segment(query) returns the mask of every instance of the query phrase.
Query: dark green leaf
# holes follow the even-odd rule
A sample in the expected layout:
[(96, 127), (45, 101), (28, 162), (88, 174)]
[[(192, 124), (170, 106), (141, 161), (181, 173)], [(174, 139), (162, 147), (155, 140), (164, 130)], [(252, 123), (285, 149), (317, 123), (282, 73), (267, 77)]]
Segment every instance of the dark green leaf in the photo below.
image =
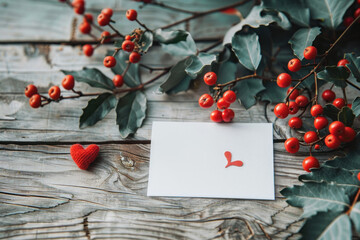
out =
[(260, 52), (261, 52), (258, 35), (254, 33), (238, 33), (233, 37), (232, 42), (232, 48), (238, 58), (240, 63), (245, 67), (251, 71), (256, 71), (260, 63), (262, 57)]
[(321, 33), (321, 31), (319, 27), (316, 27), (312, 28), (304, 28), (297, 30), (289, 41), (289, 43), (291, 46), (295, 55), (301, 60), (304, 58), (303, 52), (306, 47), (311, 46), (316, 37)]
[(350, 212), (350, 217), (354, 225), (357, 232), (360, 233), (360, 202), (356, 203), (352, 209), (351, 214)]
[(186, 41), (186, 39), (189, 33), (183, 30), (168, 31), (164, 31), (161, 29), (156, 29), (154, 35), (155, 40), (159, 42), (159, 43), (168, 44), (172, 44), (177, 43), (181, 41)]
[(355, 120), (355, 115), (354, 115), (352, 110), (348, 107), (343, 107), (338, 114), (338, 121), (340, 121), (344, 123), (347, 126), (351, 127), (353, 124), (354, 118)]
[(315, 0), (317, 1), (309, 0), (305, 0), (307, 5), (310, 9), (311, 18), (320, 20), (320, 24), (325, 27), (332, 29), (335, 29), (342, 23), (343, 19), (343, 15), (353, 2), (354, 1), (332, 0)]
[(139, 42), (139, 45), (142, 52), (146, 53), (153, 44), (153, 33), (149, 31), (147, 31), (143, 33)]
[(345, 53), (345, 57), (349, 62), (350, 63), (346, 65), (350, 70), (351, 72), (358, 82), (360, 82), (360, 57), (356, 57), (354, 53), (347, 53), (346, 55)]
[(116, 107), (116, 111), (117, 115), (116, 120), (118, 126), (119, 124), (119, 129), (121, 137), (125, 138), (132, 134), (136, 132), (139, 127), (141, 127), (142, 123), (145, 118), (146, 114), (147, 102), (145, 95), (140, 91), (134, 91), (136, 92), (131, 92), (120, 98)]
[(116, 48), (120, 48), (121, 49), (122, 48), (122, 44), (124, 40), (116, 40), (114, 43), (114, 47)]
[(352, 235), (350, 219), (348, 215), (340, 212), (334, 211), (330, 211), (326, 212), (321, 212), (314, 216), (308, 219), (301, 229), (300, 231), (303, 239), (331, 240), (350, 240)]
[(353, 112), (357, 118), (360, 114), (360, 97), (356, 97), (352, 104), (352, 108)]
[[(134, 87), (138, 86), (141, 82), (140, 79), (139, 68), (139, 64), (131, 64), (129, 68), (124, 77), (124, 81), (126, 85), (130, 87)], [(126, 68), (128, 63), (127, 63), (129, 56), (128, 54), (123, 51), (119, 51), (117, 55), (115, 56), (117, 63), (115, 67), (111, 68), (111, 69), (114, 74), (118, 74), (121, 75), (124, 71)], [(112, 55), (112, 51), (109, 51), (107, 55)]]
[(105, 89), (109, 90), (113, 90), (115, 88), (111, 79), (110, 79), (97, 69), (93, 68), (83, 68), (83, 70), (77, 71), (71, 71), (61, 70), (64, 74), (69, 75), (73, 75), (75, 79), (75, 81), (84, 82), (93, 87)]
[(163, 50), (174, 56), (186, 56), (195, 55), (197, 52), (197, 48), (195, 42), (189, 33), (185, 41), (181, 41), (173, 44), (161, 44)]
[(214, 54), (203, 53), (199, 53), (198, 56), (191, 56), (191, 63), (185, 70), (188, 75), (193, 78), (196, 78), (197, 76), (202, 70), (205, 66), (211, 65), (212, 62), (216, 61), (216, 55)]
[(344, 67), (328, 66), (324, 68), (326, 69), (317, 74), (318, 78), (318, 79), (333, 83), (337, 86), (343, 88), (345, 88), (347, 85), (346, 81), (349, 76), (349, 72)]
[(337, 121), (338, 119), (338, 115), (340, 111), (338, 108), (337, 108), (332, 104), (326, 104), (324, 108), (323, 109), (323, 114), (327, 117), (328, 117), (334, 121)]
[(351, 146), (348, 150), (347, 155), (343, 157), (337, 157), (333, 160), (328, 161), (324, 164), (332, 167), (336, 167), (346, 169), (353, 172), (357, 174), (360, 170), (360, 160), (359, 162), (360, 156), (360, 147), (359, 149), (360, 143), (360, 135), (359, 133), (353, 142), (351, 142)]
[(87, 106), (83, 109), (83, 113), (80, 118), (80, 128), (91, 126), (95, 125), (97, 122), (101, 120), (115, 107), (116, 103), (116, 99), (114, 95), (110, 93), (103, 93), (96, 98), (89, 101)]
[(275, 103), (282, 102), (285, 98), (287, 94), (287, 89), (285, 88), (281, 88), (275, 83), (277, 82), (266, 81), (265, 80), (264, 85), (266, 89), (260, 92), (258, 95), (259, 96), (261, 101), (268, 101), (271, 103)]
[(265, 88), (262, 83), (262, 79), (250, 78), (252, 79), (248, 79), (237, 82), (233, 89), (236, 93), (237, 97), (239, 98), (246, 109), (248, 109), (252, 106), (256, 104), (256, 100), (255, 96), (260, 92), (265, 89)]

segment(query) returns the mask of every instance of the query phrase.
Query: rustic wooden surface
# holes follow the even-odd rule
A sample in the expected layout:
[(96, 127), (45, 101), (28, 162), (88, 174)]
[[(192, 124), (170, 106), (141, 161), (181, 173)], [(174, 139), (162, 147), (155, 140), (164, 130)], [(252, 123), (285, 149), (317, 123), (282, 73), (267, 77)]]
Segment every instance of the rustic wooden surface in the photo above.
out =
[[(79, 46), (66, 46), (60, 44), (71, 40), (84, 41), (90, 39), (74, 32), (73, 23), (80, 20), (67, 7), (55, 0), (30, 1), (22, 0), (1, 0), (0, 5), (0, 187), (0, 237), (4, 239), (27, 239), (40, 238), (63, 239), (228, 239), (271, 239), (298, 238), (297, 232), (302, 223), (299, 219), (301, 210), (288, 206), (279, 192), (282, 188), (296, 184), (298, 175), (303, 173), (301, 163), (305, 153), (301, 152), (292, 157), (285, 153), (282, 144), (275, 144), (275, 169), (276, 201), (151, 197), (146, 196), (149, 160), (151, 125), (153, 121), (208, 121), (209, 111), (198, 109), (197, 98), (205, 89), (201, 87), (175, 96), (168, 96), (157, 93), (158, 82), (145, 91), (149, 101), (146, 121), (134, 136), (123, 140), (118, 133), (114, 111), (92, 128), (78, 129), (78, 118), (89, 99), (83, 98), (71, 101), (65, 101), (35, 110), (30, 108), (23, 93), (25, 86), (30, 83), (40, 86), (40, 91), (45, 93), (50, 85), (59, 84), (63, 76), (59, 69), (81, 69), (84, 65), (101, 69), (111, 77), (111, 72), (101, 66), (102, 59), (109, 46), (98, 49), (92, 59), (82, 56)], [(69, 156), (69, 146), (79, 142), (84, 144), (97, 143), (101, 149), (99, 159), (86, 171), (79, 170)], [(215, 28), (210, 23), (217, 20), (216, 14), (185, 26), (198, 38), (214, 36), (221, 37), (227, 27), (236, 21), (233, 16), (229, 16)], [(235, 107), (236, 117), (235, 122), (266, 122), (265, 109), (270, 113), (271, 107), (261, 103), (247, 111), (237, 103)], [(157, 7), (145, 7), (142, 16), (150, 27), (160, 26), (187, 15), (167, 11), (163, 14), (153, 14)], [(104, 6), (113, 7), (120, 18), (128, 7), (137, 7), (137, 3), (126, 1), (86, 0), (92, 12), (96, 13)], [(177, 60), (155, 48), (144, 57), (143, 61), (151, 66), (170, 65)], [(195, 10), (212, 8), (212, 1), (199, 1), (195, 5), (185, 1), (163, 1), (178, 6), (186, 6)], [(92, 90), (84, 84), (76, 84), (85, 92)], [(142, 70), (142, 76), (145, 80), (152, 75)], [(119, 27), (123, 26), (126, 32), (125, 20), (120, 20)], [(318, 157), (324, 161), (328, 156), (324, 154)], [(235, 1), (223, 0), (225, 5)], [(207, 46), (206, 42), (198, 46)]]

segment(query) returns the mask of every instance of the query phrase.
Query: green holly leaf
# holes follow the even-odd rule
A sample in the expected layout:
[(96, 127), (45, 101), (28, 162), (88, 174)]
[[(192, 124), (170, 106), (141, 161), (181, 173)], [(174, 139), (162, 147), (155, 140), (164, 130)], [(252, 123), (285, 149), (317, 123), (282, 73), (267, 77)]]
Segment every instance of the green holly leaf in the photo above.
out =
[(212, 64), (212, 62), (216, 61), (216, 56), (215, 54), (203, 53), (199, 53), (198, 56), (193, 55), (193, 56), (189, 57), (191, 58), (191, 62), (187, 67), (185, 70), (185, 71), (190, 77), (195, 78), (196, 78), (198, 74), (202, 71), (205, 66), (208, 66)]
[(356, 97), (352, 104), (352, 108), (353, 112), (357, 118), (360, 114), (360, 97)]
[(318, 78), (318, 79), (333, 83), (337, 86), (343, 88), (345, 88), (347, 85), (346, 80), (348, 79), (349, 75), (349, 73), (346, 68), (342, 67), (330, 66), (328, 66), (324, 68), (326, 69), (317, 74)]
[(82, 128), (95, 125), (98, 121), (102, 120), (115, 106), (116, 104), (116, 100), (115, 96), (111, 93), (104, 93), (102, 94), (101, 94), (96, 98), (89, 101), (87, 106), (83, 109), (83, 113), (80, 118), (79, 125), (80, 128)]
[(346, 55), (345, 53), (345, 58), (350, 62), (347, 64), (346, 65), (358, 82), (360, 82), (360, 57), (356, 57), (354, 53), (347, 53)]
[(129, 136), (130, 134), (134, 134), (141, 125), (146, 115), (147, 101), (144, 93), (140, 91), (133, 91), (135, 92), (130, 92), (124, 96), (119, 99), (116, 108), (116, 115), (117, 113), (116, 120), (118, 126), (119, 124), (119, 129), (121, 137), (125, 138)]
[(304, 58), (303, 52), (306, 47), (311, 46), (316, 37), (321, 33), (321, 29), (319, 27), (316, 27), (312, 28), (302, 28), (296, 31), (289, 41), (289, 43), (291, 46), (295, 55), (301, 60)]
[(110, 79), (97, 69), (93, 68), (83, 68), (83, 70), (77, 71), (73, 71), (61, 70), (64, 74), (69, 75), (73, 75), (76, 81), (80, 82), (84, 82), (93, 87), (100, 88), (108, 90), (112, 90), (115, 88), (111, 79)]
[[(141, 83), (139, 69), (139, 64), (131, 64), (129, 68), (124, 77), (124, 82), (127, 86), (131, 87), (135, 87), (139, 85)], [(123, 75), (122, 74), (128, 65), (127, 61), (128, 62), (129, 55), (123, 51), (119, 51), (116, 55), (115, 58), (117, 62), (116, 66), (110, 69), (115, 74)], [(112, 51), (108, 51), (107, 55), (112, 55)]]
[(258, 95), (259, 96), (261, 101), (267, 101), (271, 103), (275, 103), (282, 102), (285, 98), (287, 95), (287, 89), (285, 88), (280, 88), (276, 83), (276, 82), (269, 81), (265, 81), (264, 84), (265, 90), (261, 91)]
[(350, 213), (350, 217), (354, 225), (357, 232), (360, 233), (360, 202), (356, 203), (352, 209), (352, 211)]
[(145, 31), (141, 36), (140, 40), (139, 41), (139, 45), (142, 52), (146, 53), (153, 44), (153, 37), (154, 39), (153, 33), (149, 31)]
[(337, 121), (338, 119), (338, 115), (340, 111), (341, 110), (337, 108), (332, 104), (326, 104), (323, 109), (323, 114), (327, 117), (328, 117), (334, 121)]
[(197, 48), (195, 42), (190, 34), (188, 34), (186, 40), (187, 41), (180, 41), (176, 43), (172, 44), (165, 44), (161, 43), (162, 49), (170, 54), (174, 56), (187, 56), (196, 55), (197, 51)]
[(164, 31), (161, 29), (156, 29), (154, 33), (154, 39), (160, 43), (165, 44), (172, 44), (177, 43), (182, 41), (186, 41), (186, 39), (189, 34), (189, 33), (183, 30), (168, 31)]
[(343, 17), (346, 11), (351, 5), (353, 1), (330, 0), (315, 0), (317, 1), (309, 0), (305, 0), (306, 4), (310, 9), (310, 14), (313, 19), (315, 19), (320, 20), (320, 24), (325, 27), (335, 30), (342, 22), (343, 21)]
[(339, 121), (343, 122), (346, 126), (351, 127), (353, 124), (355, 117), (352, 110), (348, 107), (343, 107), (338, 114), (338, 121)]
[(265, 89), (261, 79), (251, 78), (252, 79), (248, 79), (237, 82), (235, 86), (233, 87), (233, 91), (235, 91), (237, 96), (241, 101), (241, 102), (247, 110), (248, 109), (252, 106), (256, 104), (256, 98), (255, 98), (258, 93)]
[(253, 33), (237, 33), (232, 39), (232, 48), (238, 58), (240, 63), (245, 67), (251, 71), (256, 71), (260, 63), (262, 56), (260, 52), (261, 52), (259, 40), (257, 34)]
[(114, 48), (120, 48), (121, 49), (122, 48), (122, 44), (124, 40), (123, 39), (121, 40), (116, 40), (114, 43)]

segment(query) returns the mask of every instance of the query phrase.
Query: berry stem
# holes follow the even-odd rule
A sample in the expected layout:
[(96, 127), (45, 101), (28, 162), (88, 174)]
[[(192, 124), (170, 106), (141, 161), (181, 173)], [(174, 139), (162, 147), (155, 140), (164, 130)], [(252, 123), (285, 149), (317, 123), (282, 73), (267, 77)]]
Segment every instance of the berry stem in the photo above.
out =
[(360, 188), (359, 188), (355, 197), (351, 205), (346, 213), (347, 215), (351, 215), (350, 214), (353, 208), (357, 202), (360, 195)]
[(318, 102), (318, 81), (317, 74), (318, 73), (314, 72), (315, 87), (315, 97), (314, 95), (315, 106)]
[(161, 68), (151, 67), (142, 63), (140, 63), (139, 66), (147, 69), (151, 72), (150, 73), (154, 71), (161, 71), (168, 70), (172, 67), (163, 67)]
[(346, 92), (345, 88), (342, 88), (343, 96), (345, 101), (345, 105), (347, 105), (348, 104)]
[(255, 73), (255, 74), (243, 76), (243, 77), (236, 78), (236, 79), (223, 84), (218, 84), (212, 89), (217, 90), (221, 90), (222, 88), (232, 84), (235, 84), (237, 82), (248, 79), (255, 78), (261, 79), (267, 81), (274, 81), (270, 78), (268, 78), (261, 76), (260, 76)]
[(152, 30), (148, 28), (145, 24), (142, 23), (137, 19), (134, 20), (141, 26), (146, 29), (146, 31), (154, 32)]
[(131, 65), (131, 62), (128, 61), (127, 65), (122, 74), (121, 75), (123, 78), (129, 69)]
[(108, 26), (119, 36), (123, 38), (126, 37), (118, 31), (118, 30), (113, 27), (111, 23), (109, 23)]

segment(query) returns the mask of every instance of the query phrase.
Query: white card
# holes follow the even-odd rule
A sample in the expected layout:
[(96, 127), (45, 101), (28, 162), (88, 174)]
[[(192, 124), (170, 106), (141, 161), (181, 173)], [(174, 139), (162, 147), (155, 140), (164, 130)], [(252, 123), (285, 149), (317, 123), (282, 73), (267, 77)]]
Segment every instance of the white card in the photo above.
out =
[[(273, 144), (273, 132), (271, 123), (230, 123), (224, 124), (208, 123), (154, 122), (152, 128), (150, 164), (147, 196), (205, 197), (212, 198), (233, 198), (275, 200), (274, 187)], [(232, 166), (224, 167), (229, 163), (224, 153), (228, 151), (232, 156), (231, 162), (242, 161), (243, 166)]]

